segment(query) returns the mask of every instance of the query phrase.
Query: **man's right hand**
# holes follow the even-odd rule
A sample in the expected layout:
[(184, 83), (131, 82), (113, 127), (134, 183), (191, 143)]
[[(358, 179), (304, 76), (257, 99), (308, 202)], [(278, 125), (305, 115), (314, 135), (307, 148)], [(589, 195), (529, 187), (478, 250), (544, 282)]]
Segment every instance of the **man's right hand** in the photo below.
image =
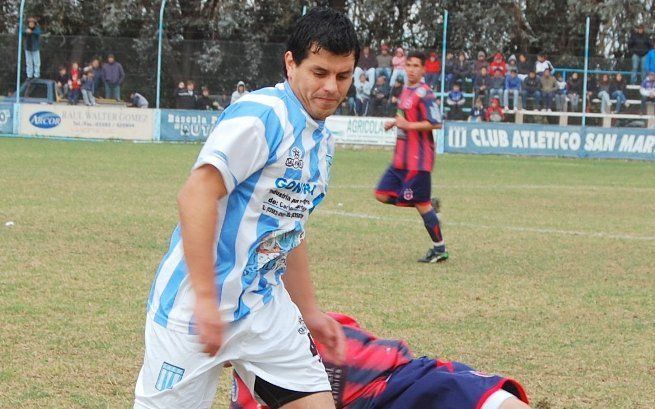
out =
[(196, 300), (194, 311), (194, 315), (197, 332), (199, 336), (199, 340), (204, 346), (203, 352), (207, 353), (211, 356), (215, 356), (218, 352), (222, 344), (223, 338), (223, 331), (224, 325), (216, 301), (212, 299), (201, 299)]

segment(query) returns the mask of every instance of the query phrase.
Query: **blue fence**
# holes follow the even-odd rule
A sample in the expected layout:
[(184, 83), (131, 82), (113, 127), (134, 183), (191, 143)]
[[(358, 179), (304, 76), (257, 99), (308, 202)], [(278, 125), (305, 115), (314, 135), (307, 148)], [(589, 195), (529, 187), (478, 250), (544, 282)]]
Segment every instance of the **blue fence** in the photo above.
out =
[(183, 110), (161, 109), (160, 134), (159, 139), (163, 141), (203, 141), (207, 139), (211, 130), (221, 114), (215, 111)]
[(530, 124), (516, 125), (510, 124), (454, 122), (446, 122), (444, 134), (444, 152), (449, 153), (526, 155), (576, 157), (585, 158), (603, 158), (655, 160), (655, 130), (650, 129), (547, 126)]
[(13, 104), (9, 103), (0, 103), (0, 134), (9, 134), (13, 133)]

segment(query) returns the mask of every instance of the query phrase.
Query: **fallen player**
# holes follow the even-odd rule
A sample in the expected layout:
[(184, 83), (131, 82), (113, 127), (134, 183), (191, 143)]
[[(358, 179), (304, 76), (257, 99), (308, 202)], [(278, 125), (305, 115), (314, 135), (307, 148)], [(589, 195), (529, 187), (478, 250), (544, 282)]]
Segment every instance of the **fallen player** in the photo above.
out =
[[(346, 364), (337, 367), (324, 358), (324, 364), (328, 373), (336, 408), (357, 409), (523, 409), (529, 408), (527, 396), (521, 384), (510, 378), (478, 372), (465, 364), (421, 357), (415, 358), (404, 341), (380, 339), (362, 329), (354, 319), (345, 315), (332, 313), (328, 314), (341, 324), (347, 338)], [(242, 382), (237, 373), (233, 372), (233, 386), (230, 409), (277, 409), (259, 404)], [(317, 342), (319, 354), (324, 347)], [(286, 402), (278, 402), (280, 407)]]

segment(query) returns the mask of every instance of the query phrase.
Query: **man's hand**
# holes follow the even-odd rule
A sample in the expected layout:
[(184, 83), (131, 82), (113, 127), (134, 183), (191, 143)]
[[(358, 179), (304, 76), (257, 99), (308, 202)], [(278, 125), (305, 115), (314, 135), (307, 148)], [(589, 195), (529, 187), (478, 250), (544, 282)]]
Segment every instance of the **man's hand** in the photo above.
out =
[(395, 126), (401, 129), (406, 130), (410, 130), (411, 126), (411, 123), (405, 117), (398, 115), (395, 119)]
[(346, 349), (346, 339), (340, 324), (323, 312), (317, 311), (317, 312), (303, 317), (304, 320), (313, 338), (314, 338), (325, 347), (324, 354), (325, 359), (338, 365), (345, 363)]
[(202, 298), (196, 300), (194, 311), (194, 316), (197, 332), (199, 336), (199, 340), (204, 346), (203, 352), (207, 353), (211, 356), (215, 356), (218, 352), (222, 344), (223, 338), (223, 331), (224, 325), (215, 300)]
[(390, 121), (386, 121), (384, 124), (384, 130), (387, 131), (395, 126), (396, 126), (396, 121), (394, 120)]

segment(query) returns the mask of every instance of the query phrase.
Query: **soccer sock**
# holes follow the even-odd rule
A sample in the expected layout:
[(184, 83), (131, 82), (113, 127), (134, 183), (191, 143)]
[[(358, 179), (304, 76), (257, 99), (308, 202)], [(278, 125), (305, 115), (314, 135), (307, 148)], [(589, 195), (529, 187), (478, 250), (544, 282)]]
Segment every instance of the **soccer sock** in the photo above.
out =
[(421, 214), (422, 219), (423, 217), (424, 224), (432, 240), (434, 245), (434, 249), (439, 252), (445, 252), (445, 243), (442, 236), (439, 220), (437, 215), (433, 208), (430, 211), (424, 214)]

